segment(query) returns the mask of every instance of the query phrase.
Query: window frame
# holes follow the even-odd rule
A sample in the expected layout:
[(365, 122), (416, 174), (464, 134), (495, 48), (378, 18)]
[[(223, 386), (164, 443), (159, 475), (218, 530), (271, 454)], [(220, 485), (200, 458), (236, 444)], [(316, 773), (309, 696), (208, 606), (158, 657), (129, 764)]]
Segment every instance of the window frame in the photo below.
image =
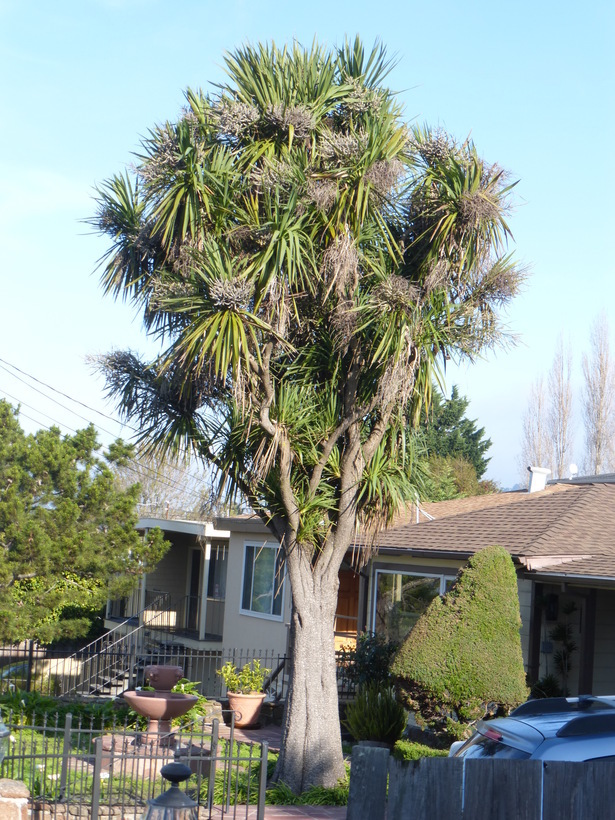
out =
[(403, 568), (397, 565), (393, 567), (379, 566), (375, 566), (373, 570), (372, 581), (372, 586), (373, 592), (370, 609), (370, 629), (373, 634), (376, 634), (379, 580), (378, 578), (379, 574), (388, 575), (404, 575), (421, 578), (430, 578), (439, 579), (440, 585), (439, 595), (442, 596), (447, 592), (447, 584), (454, 582), (457, 572), (452, 570), (441, 572), (434, 572), (432, 568), (427, 569), (423, 567)]
[[(242, 572), (240, 594), (239, 611), (241, 615), (279, 622), (283, 622), (284, 618), (285, 604), (285, 570), (282, 549), (279, 543), (270, 541), (263, 542), (254, 540), (245, 540), (243, 547)], [(272, 609), (276, 599), (275, 592), (276, 577), (279, 570), (281, 576), (280, 581), (280, 614), (261, 612), (250, 609), (245, 609), (243, 604), (245, 595), (247, 553), (249, 549), (255, 549), (252, 567), (253, 571), (255, 559), (261, 549), (271, 549), (276, 550), (273, 576), (272, 601)], [(250, 603), (252, 603), (254, 587), (254, 573), (252, 570), (252, 586), (250, 590)]]

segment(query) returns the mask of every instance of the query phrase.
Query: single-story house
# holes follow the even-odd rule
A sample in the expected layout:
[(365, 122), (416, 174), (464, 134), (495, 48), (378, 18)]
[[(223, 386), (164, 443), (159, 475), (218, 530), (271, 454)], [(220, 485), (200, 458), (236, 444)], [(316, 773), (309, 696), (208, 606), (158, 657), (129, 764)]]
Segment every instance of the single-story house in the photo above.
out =
[(130, 598), (108, 602), (105, 623), (108, 630), (122, 622), (124, 631), (139, 626), (162, 643), (181, 643), (182, 649), (214, 652), (229, 648), (266, 651), (273, 657), (286, 654), (290, 613), (290, 597), (284, 576), (277, 542), (257, 519), (239, 516), (233, 519), (233, 531), (207, 522), (159, 518), (141, 518), (137, 527), (144, 532), (158, 526), (170, 544), (169, 550), (153, 571), (142, 577), (139, 586)]
[[(335, 639), (339, 647), (353, 642), (358, 632), (370, 630), (401, 641), (432, 598), (445, 592), (471, 555), (486, 546), (498, 543), (509, 551), (517, 568), (522, 624), (521, 634), (524, 660), (530, 681), (556, 670), (555, 657), (561, 646), (550, 634), (556, 625), (564, 626), (575, 649), (571, 652), (567, 684), (570, 692), (614, 693), (615, 682), (615, 475), (545, 483), (546, 471), (532, 468), (530, 489), (412, 506), (378, 537), (378, 552), (361, 571), (353, 571), (352, 554), (363, 547), (358, 539), (341, 569)], [(291, 590), (285, 576), (278, 543), (258, 518), (251, 516), (219, 517), (214, 524), (146, 519), (139, 522), (142, 528), (160, 526), (173, 545), (158, 567), (144, 579), (140, 589), (117, 615), (137, 614), (156, 628), (166, 625), (188, 648), (209, 649), (235, 647), (270, 650), (283, 655), (287, 648)], [(114, 620), (113, 605), (109, 605), (109, 625)]]

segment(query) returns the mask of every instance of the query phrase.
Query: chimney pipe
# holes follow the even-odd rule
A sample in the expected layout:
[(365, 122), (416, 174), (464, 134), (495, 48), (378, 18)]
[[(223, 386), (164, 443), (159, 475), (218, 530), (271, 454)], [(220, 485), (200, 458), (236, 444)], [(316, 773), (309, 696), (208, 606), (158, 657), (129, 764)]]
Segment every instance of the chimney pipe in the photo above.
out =
[(529, 466), (528, 469), (530, 475), (528, 491), (530, 493), (538, 492), (544, 490), (546, 486), (547, 476), (551, 473), (551, 469), (534, 466)]

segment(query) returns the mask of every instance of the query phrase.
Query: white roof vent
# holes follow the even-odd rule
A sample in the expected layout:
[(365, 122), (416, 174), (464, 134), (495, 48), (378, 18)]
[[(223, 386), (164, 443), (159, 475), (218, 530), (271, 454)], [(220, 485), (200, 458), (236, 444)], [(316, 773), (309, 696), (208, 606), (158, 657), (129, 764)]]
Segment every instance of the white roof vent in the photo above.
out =
[(527, 468), (530, 473), (530, 477), (528, 491), (530, 493), (538, 492), (544, 490), (546, 486), (547, 476), (551, 474), (551, 469), (534, 466), (530, 466)]

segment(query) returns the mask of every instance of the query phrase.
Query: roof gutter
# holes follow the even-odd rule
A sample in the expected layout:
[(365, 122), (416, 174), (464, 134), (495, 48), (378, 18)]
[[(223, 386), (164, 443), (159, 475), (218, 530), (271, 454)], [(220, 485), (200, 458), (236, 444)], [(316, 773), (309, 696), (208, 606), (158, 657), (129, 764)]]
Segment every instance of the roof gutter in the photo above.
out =
[(537, 556), (515, 556), (517, 562), (526, 569), (530, 571), (538, 570), (543, 567), (574, 562), (574, 561), (590, 559), (593, 556), (590, 554), (580, 554), (576, 555), (559, 555)]

